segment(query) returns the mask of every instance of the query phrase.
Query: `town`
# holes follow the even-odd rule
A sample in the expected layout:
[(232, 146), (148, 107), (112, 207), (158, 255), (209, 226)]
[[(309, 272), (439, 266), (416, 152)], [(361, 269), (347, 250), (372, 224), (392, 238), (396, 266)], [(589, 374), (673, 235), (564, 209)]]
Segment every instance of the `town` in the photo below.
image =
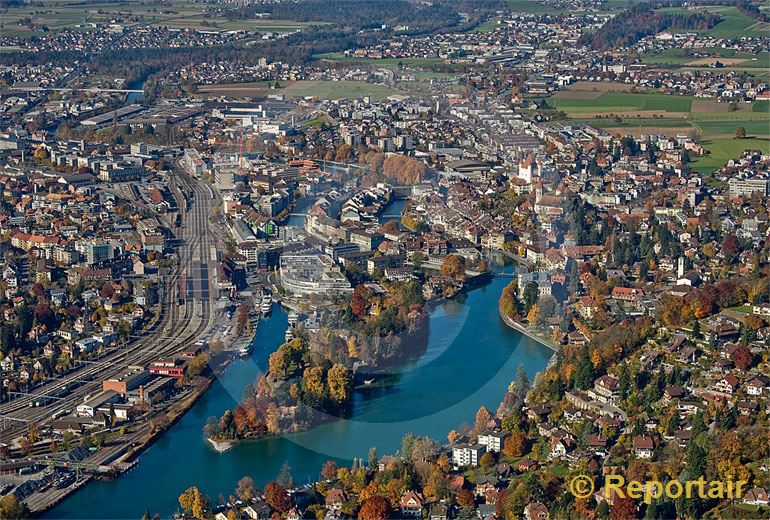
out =
[[(770, 518), (770, 270), (768, 213), (770, 194), (770, 16), (766, 5), (745, 0), (701, 3), (515, 0), (441, 1), (232, 0), (99, 3), (6, 1), (0, 7), (0, 518), (100, 518), (339, 519)], [(603, 485), (607, 474), (642, 482), (741, 481), (741, 496), (635, 499)], [(579, 476), (596, 483), (589, 493), (576, 493), (571, 483)], [(189, 460), (171, 460), (168, 449), (175, 442)], [(134, 474), (164, 481), (155, 489)]]

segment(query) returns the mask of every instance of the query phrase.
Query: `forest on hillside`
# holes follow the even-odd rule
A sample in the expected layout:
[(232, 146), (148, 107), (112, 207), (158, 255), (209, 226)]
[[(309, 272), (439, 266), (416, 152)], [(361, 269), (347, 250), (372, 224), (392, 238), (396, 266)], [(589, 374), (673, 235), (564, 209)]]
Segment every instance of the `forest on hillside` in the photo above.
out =
[(654, 11), (661, 5), (651, 3), (635, 4), (610, 20), (593, 35), (586, 34), (581, 37), (580, 43), (600, 51), (629, 46), (646, 37), (671, 29), (702, 30), (711, 28), (722, 20), (718, 14), (699, 12), (664, 12)]

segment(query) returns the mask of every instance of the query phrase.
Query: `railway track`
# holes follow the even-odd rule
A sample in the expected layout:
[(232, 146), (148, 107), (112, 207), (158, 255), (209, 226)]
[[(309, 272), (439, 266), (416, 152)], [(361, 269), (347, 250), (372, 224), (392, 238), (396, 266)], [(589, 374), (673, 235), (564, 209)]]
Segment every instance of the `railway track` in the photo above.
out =
[[(183, 305), (177, 305), (177, 283), (182, 272), (192, 272), (195, 256), (208, 267), (213, 236), (208, 224), (208, 218), (214, 201), (209, 188), (182, 171), (178, 171), (174, 178), (181, 186), (194, 194), (191, 204), (186, 204), (186, 214), (180, 229), (184, 244), (180, 247), (178, 267), (164, 281), (165, 288), (158, 318), (150, 327), (124, 344), (111, 348), (104, 354), (70, 373), (56, 378), (31, 393), (0, 406), (0, 433), (8, 440), (23, 431), (30, 422), (39, 423), (50, 419), (52, 413), (73, 408), (88, 395), (101, 390), (101, 381), (124, 373), (129, 365), (146, 365), (155, 359), (176, 354), (195, 341), (208, 330), (213, 323), (211, 299), (212, 292), (211, 279), (200, 280), (198, 296), (203, 295), (203, 284), (206, 284), (206, 298), (188, 297)], [(52, 401), (41, 406), (34, 406), (35, 401)], [(194, 323), (197, 310), (200, 315), (200, 320)]]

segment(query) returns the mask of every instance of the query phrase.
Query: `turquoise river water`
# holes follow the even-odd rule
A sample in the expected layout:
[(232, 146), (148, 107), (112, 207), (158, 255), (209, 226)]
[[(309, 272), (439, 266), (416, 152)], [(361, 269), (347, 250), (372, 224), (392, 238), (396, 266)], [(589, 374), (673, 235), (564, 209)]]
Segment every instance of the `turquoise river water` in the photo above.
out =
[(380, 455), (396, 452), (403, 434), (428, 435), (445, 443), (447, 431), (473, 421), (479, 407), (484, 404), (494, 412), (521, 364), (531, 379), (546, 366), (552, 351), (508, 327), (499, 318), (497, 300), (510, 277), (496, 276), (488, 284), (433, 307), (428, 320), (429, 334), (425, 351), (384, 384), (357, 391), (351, 418), (335, 420), (307, 432), (240, 444), (225, 453), (216, 453), (205, 440), (202, 431), (205, 420), (235, 406), (247, 384), (252, 383), (267, 364), (267, 356), (282, 342), (287, 323), (287, 314), (277, 304), (271, 316), (260, 322), (250, 358), (235, 360), (197, 403), (153, 445), (140, 456), (138, 464), (127, 473), (112, 481), (95, 481), (85, 486), (45, 514), (43, 518), (140, 518), (145, 510), (167, 517), (178, 509), (177, 496), (189, 486), (196, 485), (215, 501), (219, 494), (230, 495), (241, 476), (250, 475), (261, 485), (275, 478), (285, 461), (290, 464), (295, 482), (299, 484), (317, 479), (322, 463), (331, 458), (347, 466), (354, 457), (366, 457), (370, 447), (376, 446)]

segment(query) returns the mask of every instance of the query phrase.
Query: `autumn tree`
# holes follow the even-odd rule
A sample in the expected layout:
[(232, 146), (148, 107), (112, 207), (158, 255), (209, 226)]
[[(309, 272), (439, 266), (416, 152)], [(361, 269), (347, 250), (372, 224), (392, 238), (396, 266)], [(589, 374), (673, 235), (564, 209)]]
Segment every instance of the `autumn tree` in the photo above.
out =
[(747, 134), (745, 127), (741, 126), (740, 126), (736, 128), (735, 133), (735, 137), (739, 139), (742, 139), (746, 138)]
[(527, 314), (527, 321), (532, 325), (537, 324), (540, 320), (541, 315), (540, 310), (538, 304), (533, 304), (530, 308)]
[(495, 465), (495, 459), (494, 455), (490, 452), (485, 452), (479, 460), (479, 465), (483, 468), (488, 469)]
[(470, 490), (466, 489), (461, 489), (457, 494), (457, 501), (458, 505), (462, 507), (466, 507), (470, 508), (475, 507), (475, 496)]
[(289, 497), (286, 488), (275, 482), (270, 482), (265, 487), (264, 491), (265, 499), (268, 505), (275, 510), (281, 513), (288, 512), (292, 505)]
[(368, 314), (369, 302), (366, 287), (362, 284), (355, 287), (351, 300), (351, 309), (354, 315), (360, 319), (365, 318)]
[(245, 476), (238, 481), (236, 490), (236, 494), (241, 500), (248, 501), (255, 497), (258, 491), (257, 487), (253, 479), (249, 476)]
[(477, 434), (484, 431), (487, 427), (487, 424), (490, 420), (492, 416), (489, 410), (485, 406), (481, 406), (478, 410), (475, 417), (475, 423), (473, 429), (474, 433)]
[(636, 503), (631, 497), (615, 498), (611, 511), (611, 520), (637, 520), (637, 512), (638, 508)]
[(310, 400), (311, 404), (319, 405), (324, 396), (325, 391), (323, 377), (324, 376), (323, 367), (311, 367), (304, 370), (302, 382), (302, 388), (305, 394)]
[(399, 230), (399, 226), (398, 221), (394, 220), (390, 220), (382, 225), (382, 230), (386, 232), (395, 232)]
[(753, 355), (749, 349), (745, 346), (738, 346), (732, 353), (730, 357), (733, 362), (737, 368), (744, 371), (748, 369), (752, 366), (753, 362)]
[(527, 437), (525, 433), (521, 431), (515, 431), (505, 439), (502, 451), (505, 456), (510, 457), (520, 457), (525, 454), (527, 446)]
[(327, 374), (327, 382), (329, 390), (329, 396), (337, 405), (344, 403), (349, 399), (352, 382), (352, 377), (350, 371), (344, 365), (337, 363), (330, 368)]
[(14, 493), (9, 493), (0, 500), (0, 519), (14, 519), (29, 518), (29, 511), (26, 505), (22, 502), (20, 502)]
[(290, 361), (288, 351), (281, 346), (275, 352), (271, 353), (268, 359), (268, 368), (269, 372), (272, 376), (281, 378), (286, 376)]
[(197, 487), (194, 486), (189, 488), (179, 496), (178, 500), (181, 507), (186, 511), (191, 513), (193, 517), (199, 520), (203, 520), (205, 517), (206, 508), (208, 507), (208, 498), (202, 495)]
[(323, 479), (328, 480), (332, 480), (336, 478), (338, 469), (335, 461), (331, 460), (327, 460), (323, 465), (321, 469), (321, 475)]
[(463, 278), (465, 274), (465, 259), (457, 255), (447, 255), (442, 264), (440, 270), (441, 275), (444, 276), (459, 279)]
[(357, 517), (361, 520), (384, 520), (390, 517), (391, 511), (391, 506), (389, 501), (381, 495), (374, 495), (367, 500), (361, 508)]

